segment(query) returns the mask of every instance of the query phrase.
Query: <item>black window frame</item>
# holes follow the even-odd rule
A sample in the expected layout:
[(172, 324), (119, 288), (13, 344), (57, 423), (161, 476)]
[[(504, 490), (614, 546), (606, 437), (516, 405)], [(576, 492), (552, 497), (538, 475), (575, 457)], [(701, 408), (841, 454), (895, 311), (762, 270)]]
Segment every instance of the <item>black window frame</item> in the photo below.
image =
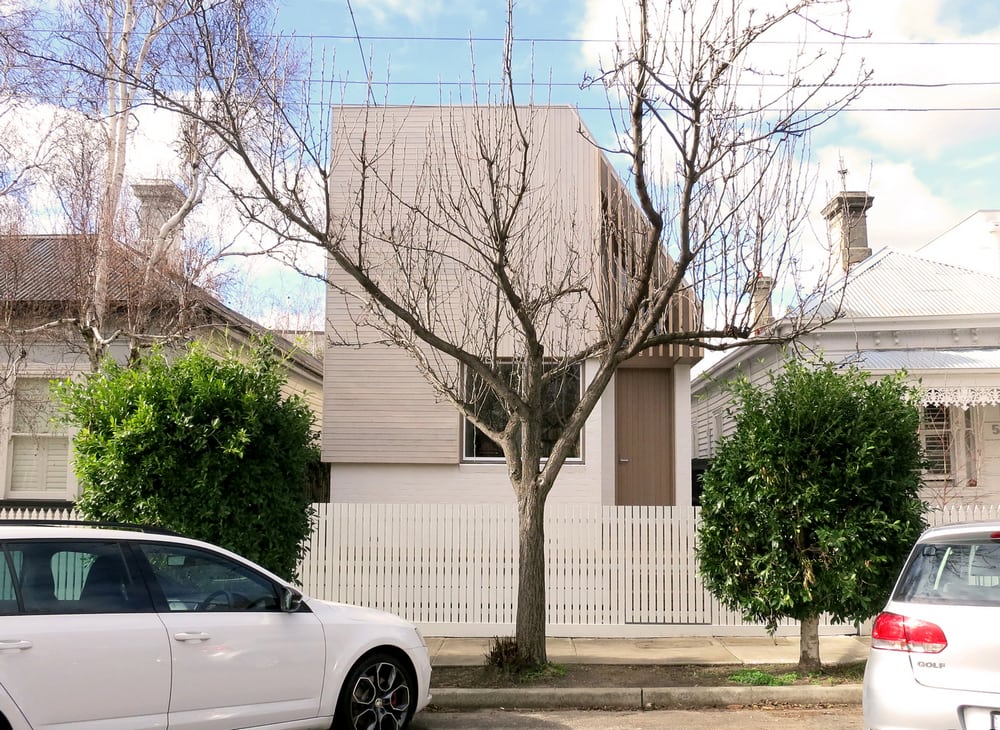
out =
[[(505, 459), (502, 447), (491, 439), (468, 418), (463, 416), (461, 446), (463, 463), (504, 463)], [(562, 412), (554, 414), (556, 419), (552, 427), (558, 429), (560, 417), (564, 422), (580, 402), (583, 393), (584, 375), (583, 363), (578, 362), (571, 365), (563, 379), (554, 381), (548, 385), (553, 392), (547, 393), (544, 399), (546, 403), (558, 404), (557, 396), (571, 392), (565, 386), (566, 380), (571, 377), (576, 380), (575, 397), (571, 402), (564, 397)], [(464, 392), (467, 400), (471, 401), (476, 391), (486, 402), (477, 409), (481, 412), (485, 407), (492, 407), (498, 418), (506, 418), (502, 406), (494, 392), (482, 384), (474, 372), (466, 367), (463, 379)], [(501, 371), (501, 375), (513, 383), (517, 374), (518, 360), (510, 358), (498, 361), (499, 368), (508, 367), (506, 373)], [(575, 453), (566, 459), (568, 463), (583, 463), (583, 429), (577, 435)], [(556, 439), (543, 438), (543, 459), (548, 456)], [(497, 424), (497, 430), (501, 430), (501, 424)]]

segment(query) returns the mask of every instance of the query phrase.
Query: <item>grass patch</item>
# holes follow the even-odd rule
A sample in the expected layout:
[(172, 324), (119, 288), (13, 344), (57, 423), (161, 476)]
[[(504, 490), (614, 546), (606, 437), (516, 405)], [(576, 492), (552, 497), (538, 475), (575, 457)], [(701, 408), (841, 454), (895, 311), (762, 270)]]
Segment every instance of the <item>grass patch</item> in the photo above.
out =
[(642, 664), (638, 665), (562, 664), (525, 665), (518, 669), (482, 664), (471, 666), (437, 666), (432, 673), (432, 687), (490, 688), (544, 687), (549, 688), (590, 687), (620, 687), (637, 688), (668, 687), (733, 686), (732, 675), (752, 669), (776, 677), (795, 676), (794, 684), (833, 686), (849, 683), (861, 684), (866, 663), (862, 661), (853, 664), (837, 665), (825, 665), (821, 672), (807, 675), (798, 673), (795, 664), (723, 665), (664, 665)]
[(785, 686), (793, 684), (799, 679), (799, 674), (792, 672), (777, 674), (754, 668), (742, 669), (728, 676), (728, 680), (740, 684), (754, 686)]
[(755, 667), (745, 667), (727, 675), (727, 681), (750, 686), (782, 686), (805, 683), (819, 685), (850, 683), (861, 683), (864, 675), (865, 661), (851, 664), (826, 666), (820, 671), (802, 675), (785, 667), (772, 666), (767, 668)]

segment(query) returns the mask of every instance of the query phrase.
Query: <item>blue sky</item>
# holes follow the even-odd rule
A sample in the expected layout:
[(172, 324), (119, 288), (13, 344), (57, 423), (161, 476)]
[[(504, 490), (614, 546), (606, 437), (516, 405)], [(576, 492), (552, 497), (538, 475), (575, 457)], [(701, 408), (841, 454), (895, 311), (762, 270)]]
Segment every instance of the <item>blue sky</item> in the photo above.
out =
[[(851, 33), (860, 39), (847, 45), (846, 69), (862, 63), (873, 70), (873, 84), (846, 112), (815, 134), (812, 141), (815, 193), (811, 206), (817, 236), (823, 234), (818, 212), (842, 184), (837, 170), (846, 167), (848, 189), (869, 191), (876, 199), (868, 217), (870, 246), (915, 250), (980, 209), (1000, 209), (1000, 2), (983, 0), (853, 0), (849, 22)], [(497, 80), (507, 11), (505, 0), (349, 0), (279, 0), (278, 30), (308, 39), (334, 57), (334, 76), (343, 82), (346, 102), (363, 101), (368, 70), (379, 83), (376, 100), (399, 104), (469, 100), (468, 84), (473, 76), (469, 37), (475, 57), (475, 75), (478, 83)], [(613, 143), (605, 98), (600, 91), (582, 92), (578, 86), (586, 73), (598, 70), (598, 56), (615, 35), (621, 0), (520, 0), (515, 7), (515, 78), (525, 83), (534, 77), (536, 101), (576, 105), (601, 144)], [(249, 314), (269, 321), (258, 292), (277, 293), (276, 301), (319, 312), (324, 297), (321, 284), (303, 288), (298, 278), (274, 265), (258, 262), (244, 300), (231, 302)], [(169, 164), (148, 154), (143, 157), (143, 174), (157, 176), (155, 166)], [(757, 8), (784, 4), (783, 0), (746, 0)], [(528, 87), (519, 87), (524, 102)], [(361, 42), (353, 35), (356, 22)]]
[[(1000, 208), (1000, 4), (978, 0), (854, 0), (849, 26), (855, 35), (872, 37), (850, 44), (848, 64), (863, 61), (873, 69), (875, 83), (848, 111), (813, 138), (818, 209), (841, 184), (837, 172), (843, 158), (849, 189), (867, 189), (876, 199), (868, 221), (872, 245), (915, 249), (978, 209)], [(471, 78), (469, 42), (433, 39), (473, 37), (477, 80), (497, 79), (500, 43), (484, 39), (502, 37), (507, 12), (505, 0), (351, 0), (353, 22), (347, 0), (283, 0), (278, 14), (281, 28), (299, 35), (326, 36), (321, 42), (335, 51), (337, 77), (353, 81), (363, 80), (369, 57), (374, 78), (392, 83), (378, 95), (392, 103), (437, 103), (440, 88), (454, 95), (456, 83)], [(520, 0), (515, 9), (515, 35), (527, 39), (560, 39), (518, 43), (515, 57), (521, 80), (527, 81), (532, 54), (538, 94), (549, 95), (543, 84), (552, 76), (551, 102), (578, 104), (587, 123), (599, 137), (609, 135), (602, 95), (577, 88), (586, 71), (593, 71), (599, 44), (582, 41), (613, 38), (616, 0)], [(362, 88), (348, 87), (349, 100), (357, 101)], [(354, 37), (354, 21), (362, 38), (361, 47)], [(778, 0), (758, 0), (758, 7)]]

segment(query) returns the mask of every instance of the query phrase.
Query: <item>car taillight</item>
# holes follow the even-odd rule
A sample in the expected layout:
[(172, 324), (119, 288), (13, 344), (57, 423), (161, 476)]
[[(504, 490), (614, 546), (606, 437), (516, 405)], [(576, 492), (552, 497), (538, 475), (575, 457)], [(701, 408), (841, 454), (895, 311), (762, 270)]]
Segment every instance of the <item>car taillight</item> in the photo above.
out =
[(907, 617), (885, 611), (878, 616), (874, 623), (871, 635), (871, 648), (918, 653), (938, 653), (947, 647), (947, 640), (942, 629), (934, 623)]

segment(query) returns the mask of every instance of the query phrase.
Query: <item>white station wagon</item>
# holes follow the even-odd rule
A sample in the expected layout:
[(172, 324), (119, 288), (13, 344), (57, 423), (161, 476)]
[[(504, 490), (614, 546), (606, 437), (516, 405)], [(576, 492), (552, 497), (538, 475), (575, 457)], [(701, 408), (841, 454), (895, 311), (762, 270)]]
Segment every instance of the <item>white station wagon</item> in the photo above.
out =
[(342, 728), (402, 729), (429, 701), (430, 663), (426, 645), (415, 626), (387, 613), (308, 598), (283, 580), (236, 554), (202, 542), (153, 531), (0, 522), (0, 730), (122, 730), (140, 728), (196, 728), (200, 730)]
[(1000, 623), (1000, 522), (994, 521), (943, 526), (929, 529), (917, 541), (884, 611), (875, 620), (871, 636), (871, 650), (864, 679), (863, 700), (865, 727), (874, 730), (988, 730), (1000, 728), (1000, 641), (997, 634)]

